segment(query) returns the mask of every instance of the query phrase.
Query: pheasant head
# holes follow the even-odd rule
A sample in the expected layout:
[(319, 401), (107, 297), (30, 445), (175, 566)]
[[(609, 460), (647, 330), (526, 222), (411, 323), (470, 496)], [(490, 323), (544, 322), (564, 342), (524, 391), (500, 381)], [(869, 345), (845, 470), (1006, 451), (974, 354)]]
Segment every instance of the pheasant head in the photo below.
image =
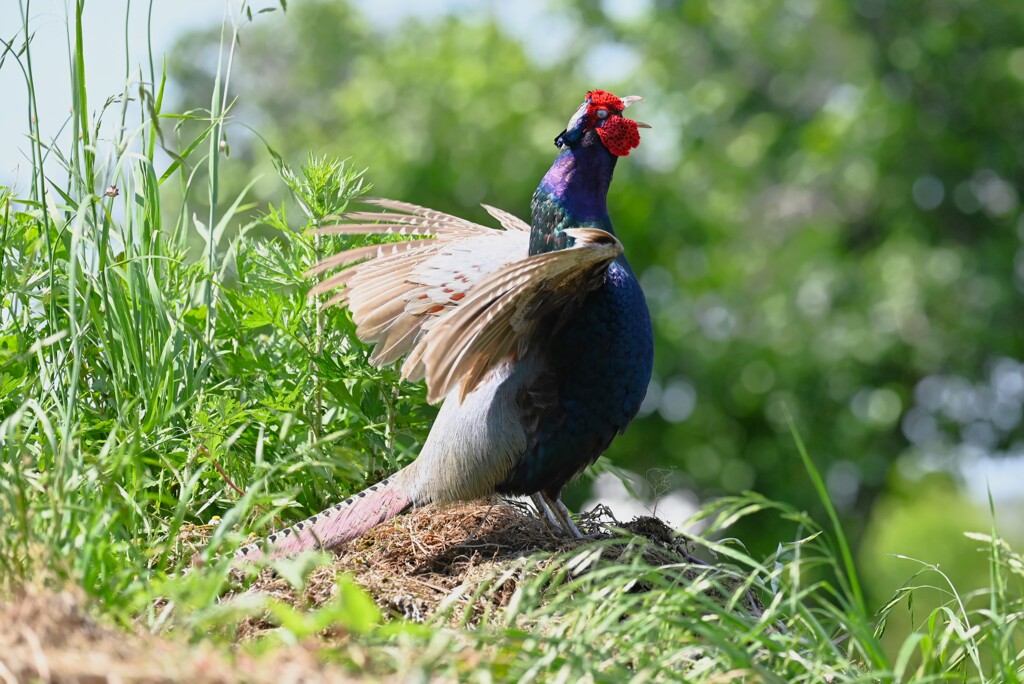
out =
[(562, 149), (571, 148), (587, 144), (594, 139), (589, 133), (595, 134), (608, 152), (618, 157), (625, 156), (640, 143), (639, 128), (651, 128), (648, 124), (623, 117), (624, 110), (634, 103), (644, 99), (638, 96), (630, 96), (620, 98), (604, 90), (594, 90), (587, 93), (586, 99), (579, 107), (569, 122), (565, 130), (555, 138), (555, 145)]
[(636, 96), (620, 98), (604, 90), (591, 90), (571, 118), (565, 130), (554, 139), (560, 152), (535, 192), (532, 202), (530, 253), (537, 254), (572, 246), (572, 239), (564, 230), (576, 227), (595, 227), (613, 233), (607, 209), (607, 194), (617, 160), (629, 154), (640, 142), (639, 128), (651, 128), (647, 124), (623, 117), (624, 109), (644, 98)]

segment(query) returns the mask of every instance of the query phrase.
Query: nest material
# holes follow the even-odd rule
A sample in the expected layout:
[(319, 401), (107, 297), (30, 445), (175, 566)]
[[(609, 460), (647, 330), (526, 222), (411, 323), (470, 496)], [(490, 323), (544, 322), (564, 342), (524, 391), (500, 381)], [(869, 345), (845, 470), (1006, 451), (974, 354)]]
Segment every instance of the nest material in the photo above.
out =
[[(347, 573), (370, 594), (386, 615), (424, 621), (440, 609), (450, 610), (452, 622), (473, 622), (485, 613), (506, 606), (526, 572), (539, 572), (545, 565), (544, 556), (552, 558), (597, 539), (622, 538), (623, 544), (611, 546), (605, 555), (612, 561), (639, 535), (653, 542), (645, 548), (646, 560), (653, 565), (675, 564), (688, 555), (685, 538), (654, 517), (642, 517), (620, 525), (604, 507), (579, 517), (578, 523), (588, 539), (575, 539), (560, 534), (515, 502), (475, 502), (418, 509), (379, 526), (337, 550), (334, 561), (313, 571), (300, 593), (270, 568), (264, 569), (247, 591), (258, 592), (293, 605), (316, 608), (330, 601), (335, 591), (337, 574)], [(242, 624), (237, 636), (243, 639), (253, 638), (274, 626), (262, 618), (250, 618)], [(699, 570), (679, 571), (691, 579)]]

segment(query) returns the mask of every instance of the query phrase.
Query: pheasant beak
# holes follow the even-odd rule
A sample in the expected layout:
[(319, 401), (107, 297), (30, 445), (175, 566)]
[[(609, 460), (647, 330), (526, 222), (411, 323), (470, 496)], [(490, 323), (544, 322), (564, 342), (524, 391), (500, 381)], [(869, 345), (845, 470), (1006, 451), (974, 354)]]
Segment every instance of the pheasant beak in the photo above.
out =
[[(621, 98), (624, 110), (636, 103), (646, 101), (642, 96), (631, 95)], [(641, 121), (635, 121), (638, 128), (645, 128), (649, 129), (653, 127), (649, 124)]]

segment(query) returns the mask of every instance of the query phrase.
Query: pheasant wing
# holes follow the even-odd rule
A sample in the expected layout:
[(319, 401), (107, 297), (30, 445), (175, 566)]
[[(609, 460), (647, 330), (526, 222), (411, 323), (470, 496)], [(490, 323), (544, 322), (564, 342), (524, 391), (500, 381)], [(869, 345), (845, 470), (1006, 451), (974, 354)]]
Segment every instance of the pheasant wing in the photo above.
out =
[(575, 239), (571, 248), (526, 257), (505, 265), (474, 285), (459, 306), (426, 333), (418, 342), (403, 367), (403, 374), (411, 378), (426, 376), (429, 402), (438, 401), (459, 385), (462, 397), (471, 392), (490, 370), (510, 356), (524, 353), (539, 323), (553, 314), (565, 315), (591, 291), (601, 285), (611, 262), (622, 253), (622, 245), (612, 234), (599, 229), (582, 228), (565, 231)]
[(305, 274), (313, 276), (338, 267), (348, 267), (318, 283), (309, 292), (313, 296), (344, 286), (343, 290), (328, 300), (327, 305), (341, 304), (350, 307), (359, 339), (376, 345), (371, 361), (378, 366), (391, 363), (412, 350), (427, 331), (450, 314), (478, 282), (528, 253), (528, 226), (510, 214), (490, 207), (485, 207), (507, 230), (498, 230), (416, 205), (384, 199), (373, 199), (366, 202), (385, 209), (385, 213), (353, 212), (345, 214), (338, 223), (317, 228), (314, 233), (349, 235), (377, 234), (410, 236), (410, 240), (354, 248), (325, 258)]
[(413, 240), (354, 248), (326, 258), (306, 273), (309, 277), (337, 267), (349, 266), (312, 287), (311, 296), (344, 286), (327, 304), (348, 304), (360, 340), (377, 344), (370, 362), (382, 366), (410, 354), (402, 368), (403, 378), (416, 380), (426, 377), (429, 401), (438, 402), (458, 384), (463, 396), (474, 389), (488, 372), (511, 355), (523, 353), (539, 322), (555, 312), (568, 311), (591, 290), (600, 285), (610, 262), (623, 252), (618, 239), (601, 229), (583, 228), (565, 231), (575, 237), (572, 248), (527, 257), (530, 226), (507, 212), (484, 206), (507, 230), (497, 230), (443, 213), (407, 203), (378, 199), (367, 201), (385, 209), (386, 213), (354, 212), (342, 216), (343, 222), (316, 229), (315, 233), (351, 235), (366, 234), (406, 235)]

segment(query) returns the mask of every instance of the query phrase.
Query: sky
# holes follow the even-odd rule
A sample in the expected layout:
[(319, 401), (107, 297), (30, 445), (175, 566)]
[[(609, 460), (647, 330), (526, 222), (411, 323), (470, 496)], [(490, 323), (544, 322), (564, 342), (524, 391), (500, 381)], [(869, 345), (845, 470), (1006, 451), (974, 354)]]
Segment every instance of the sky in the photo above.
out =
[[(45, 141), (57, 135), (68, 117), (71, 106), (69, 43), (69, 20), (71, 0), (0, 0), (0, 37), (5, 43), (14, 39), (16, 45), (23, 43), (21, 7), (27, 4), (33, 40), (32, 48), (33, 70), (41, 129)], [(95, 113), (106, 97), (124, 92), (127, 62), (131, 81), (137, 81), (139, 72), (149, 74), (146, 39), (149, 1), (100, 0), (116, 7), (109, 12), (109, 20), (92, 6), (84, 15), (84, 51), (89, 109)], [(10, 54), (0, 68), (0, 91), (4, 96), (0, 119), (0, 183), (22, 189), (28, 181), (28, 95), (24, 73), (16, 60)], [(162, 56), (171, 48), (178, 37), (189, 30), (218, 25), (233, 12), (238, 13), (243, 0), (154, 0), (152, 4), (152, 48), (158, 72)], [(374, 25), (385, 30), (411, 16), (426, 18), (447, 12), (465, 11), (472, 3), (467, 0), (418, 0), (414, 4), (398, 0), (359, 0), (355, 3)], [(261, 7), (279, 7), (278, 0), (249, 0), (248, 4), (254, 13)], [(542, 2), (529, 1), (516, 4), (537, 8)], [(523, 16), (527, 19), (536, 13), (527, 11)], [(175, 101), (171, 90), (167, 99)], [(523, 33), (530, 33), (525, 24)]]
[[(72, 0), (0, 0), (0, 40), (23, 44), (22, 7), (27, 5), (33, 41), (32, 46), (32, 63), (41, 130), (45, 141), (56, 137), (68, 118), (71, 106), (69, 43), (69, 14), (73, 18)], [(138, 81), (139, 73), (148, 74), (147, 23), (150, 3), (145, 1), (101, 0), (116, 7), (109, 12), (109, 20), (92, 6), (84, 14), (84, 52), (89, 109), (96, 113), (107, 97), (124, 92), (127, 71), (129, 81)], [(0, 68), (0, 92), (4, 97), (0, 118), (0, 183), (23, 190), (29, 179), (28, 94), (24, 72), (16, 59), (9, 54)], [(152, 49), (157, 72), (163, 55), (169, 51), (178, 37), (190, 30), (218, 25), (242, 7), (242, 0), (153, 0), (152, 5)], [(356, 4), (375, 26), (385, 29), (396, 26), (402, 19), (411, 16), (425, 18), (457, 10), (470, 4), (467, 0), (419, 0), (412, 4), (399, 0), (359, 0)], [(250, 0), (248, 4), (254, 13), (261, 7), (278, 8), (278, 0)], [(167, 101), (174, 101), (173, 84), (168, 84)]]
[[(84, 14), (84, 53), (90, 110), (97, 111), (107, 96), (123, 92), (125, 83), (125, 36), (128, 35), (128, 60), (136, 81), (140, 66), (147, 63), (146, 46), (148, 2), (131, 2), (126, 28), (123, 2), (105, 1), (118, 6), (107, 22), (100, 12), (89, 11)], [(71, 106), (68, 36), (70, 30), (65, 0), (34, 0), (29, 5), (30, 26), (34, 33), (32, 49), (33, 70), (41, 130), (45, 138), (55, 136), (68, 117)], [(24, 188), (31, 165), (25, 157), (28, 150), (28, 95), (24, 75), (16, 60), (9, 55), (0, 69), (0, 92), (5, 96), (0, 112), (0, 183)], [(157, 0), (153, 5), (153, 47), (155, 61), (169, 49), (178, 35), (187, 30), (218, 23), (224, 15), (226, 4), (212, 0)], [(0, 4), (0, 37), (6, 42), (14, 38), (19, 44), (25, 39), (19, 30), (22, 22), (20, 5), (25, 1), (3, 0)]]

